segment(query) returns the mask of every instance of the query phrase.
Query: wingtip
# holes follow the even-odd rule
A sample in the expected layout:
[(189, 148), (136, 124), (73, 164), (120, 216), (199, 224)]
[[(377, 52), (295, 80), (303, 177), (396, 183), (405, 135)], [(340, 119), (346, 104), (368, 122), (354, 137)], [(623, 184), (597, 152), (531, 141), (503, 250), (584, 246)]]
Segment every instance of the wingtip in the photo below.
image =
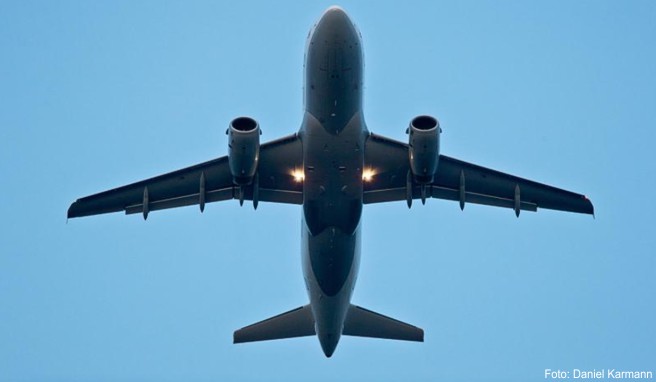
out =
[(77, 217), (76, 216), (74, 213), (74, 208), (77, 202), (76, 200), (75, 202), (71, 203), (67, 211), (67, 220), (71, 218)]
[(583, 196), (583, 197), (588, 204), (589, 205), (589, 209), (588, 213), (592, 215), (594, 220), (595, 218), (595, 211), (594, 206), (591, 201), (587, 196)]

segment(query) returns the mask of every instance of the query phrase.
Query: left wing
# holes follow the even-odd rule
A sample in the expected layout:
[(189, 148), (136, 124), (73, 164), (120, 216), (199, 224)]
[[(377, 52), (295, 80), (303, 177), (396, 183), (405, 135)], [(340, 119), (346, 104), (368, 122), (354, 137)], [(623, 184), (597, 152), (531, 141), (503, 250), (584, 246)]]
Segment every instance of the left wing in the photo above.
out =
[(123, 211), (127, 214), (143, 213), (145, 219), (150, 211), (199, 204), (202, 210), (205, 203), (220, 201), (236, 198), (291, 204), (303, 204), (302, 184), (295, 181), (292, 172), (295, 168), (302, 168), (302, 143), (295, 134), (260, 145), (258, 171), (258, 184), (247, 186), (243, 189), (243, 195), (240, 195), (239, 187), (234, 185), (231, 176), (227, 156), (222, 157), (169, 173), (79, 199), (72, 204), (67, 212), (69, 218)]
[(422, 187), (414, 182), (409, 175), (409, 162), (408, 145), (382, 136), (371, 134), (367, 141), (365, 151), (365, 168), (372, 170), (374, 174), (369, 182), (364, 182), (364, 203), (373, 203), (408, 200), (409, 205), (413, 199), (428, 197), (459, 201), (462, 209), (465, 203), (471, 203), (511, 208), (518, 214), (520, 210), (536, 211), (541, 208), (589, 214), (594, 214), (594, 208), (589, 199), (583, 195), (564, 190), (483, 167), (446, 156), (440, 154), (438, 167), (432, 184)]

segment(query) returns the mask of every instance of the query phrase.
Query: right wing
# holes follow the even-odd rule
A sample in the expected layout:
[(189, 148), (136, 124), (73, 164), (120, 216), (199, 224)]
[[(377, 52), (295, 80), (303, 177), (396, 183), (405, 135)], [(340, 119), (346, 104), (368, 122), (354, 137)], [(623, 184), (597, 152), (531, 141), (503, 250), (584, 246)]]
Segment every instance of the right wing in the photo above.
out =
[[(514, 208), (518, 215), (520, 210), (535, 211), (540, 208), (590, 214), (594, 214), (594, 208), (589, 199), (583, 195), (483, 167), (440, 154), (438, 167), (432, 184), (426, 186), (424, 196), (461, 202), (461, 208), (466, 203), (471, 203), (510, 208)], [(364, 203), (375, 203), (417, 199), (421, 198), (421, 187), (413, 181), (408, 182), (409, 162), (408, 145), (382, 136), (371, 134), (367, 141), (365, 149), (365, 167), (373, 169), (374, 175), (370, 182), (365, 183), (364, 196)]]
[[(69, 218), (123, 211), (127, 214), (143, 213), (146, 218), (150, 211), (199, 204), (203, 207), (204, 203), (239, 198), (239, 187), (233, 184), (227, 155), (213, 160), (155, 177), (79, 199), (72, 204), (67, 212)], [(299, 137), (295, 134), (260, 145), (257, 200), (262, 201), (293, 204), (303, 204), (302, 183), (295, 181), (292, 172), (297, 168), (303, 168), (302, 145)], [(252, 200), (254, 188), (250, 185), (243, 188), (243, 199)]]

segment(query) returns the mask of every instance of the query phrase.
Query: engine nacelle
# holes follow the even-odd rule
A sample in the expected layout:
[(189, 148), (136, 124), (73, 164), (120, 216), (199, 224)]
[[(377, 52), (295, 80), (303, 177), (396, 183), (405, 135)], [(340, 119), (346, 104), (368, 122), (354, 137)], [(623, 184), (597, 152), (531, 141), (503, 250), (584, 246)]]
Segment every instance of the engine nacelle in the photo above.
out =
[(259, 159), (260, 139), (261, 131), (258, 123), (254, 119), (247, 117), (239, 117), (232, 120), (227, 131), (229, 143), (229, 165), (233, 181), (237, 185), (246, 185), (251, 184), (257, 169)]
[(439, 136), (441, 131), (438, 120), (431, 116), (423, 115), (414, 118), (411, 122), (407, 131), (409, 135), (409, 159), (411, 171), (416, 182), (420, 184), (428, 184), (433, 182), (433, 178), (438, 166), (439, 154)]

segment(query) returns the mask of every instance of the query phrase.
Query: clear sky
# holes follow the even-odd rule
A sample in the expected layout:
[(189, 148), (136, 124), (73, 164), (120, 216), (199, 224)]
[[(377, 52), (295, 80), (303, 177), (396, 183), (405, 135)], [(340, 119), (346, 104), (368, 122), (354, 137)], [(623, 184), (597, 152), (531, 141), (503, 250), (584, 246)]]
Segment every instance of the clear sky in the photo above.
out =
[(408, 210), (404, 202), (364, 207), (362, 262), (353, 302), (424, 328), (425, 344), (343, 337), (333, 358), (326, 360), (315, 337), (233, 346), (232, 330), (307, 303), (300, 265), (300, 207), (262, 203), (256, 211), (235, 201), (208, 205), (203, 215), (195, 207), (153, 212), (146, 223), (139, 215), (116, 214), (65, 221), (66, 209), (76, 198), (227, 154), (225, 129), (232, 118), (246, 114), (259, 120), (266, 141), (298, 130), (302, 115), (302, 62), (306, 33), (330, 2), (105, 1), (0, 1), (0, 173), (2, 177), (0, 237), (0, 381), (278, 380), (359, 380), (542, 381), (545, 369), (591, 369), (656, 370), (655, 292), (656, 88), (656, 2), (646, 1), (583, 1), (345, 2), (341, 4), (362, 31), (366, 64), (365, 115), (370, 130), (403, 141), (408, 120), (425, 112), (441, 120), (443, 154), (589, 195), (596, 207), (597, 217), (548, 211), (524, 212), (518, 220), (511, 210), (469, 205), (461, 212), (457, 203), (435, 200)]

